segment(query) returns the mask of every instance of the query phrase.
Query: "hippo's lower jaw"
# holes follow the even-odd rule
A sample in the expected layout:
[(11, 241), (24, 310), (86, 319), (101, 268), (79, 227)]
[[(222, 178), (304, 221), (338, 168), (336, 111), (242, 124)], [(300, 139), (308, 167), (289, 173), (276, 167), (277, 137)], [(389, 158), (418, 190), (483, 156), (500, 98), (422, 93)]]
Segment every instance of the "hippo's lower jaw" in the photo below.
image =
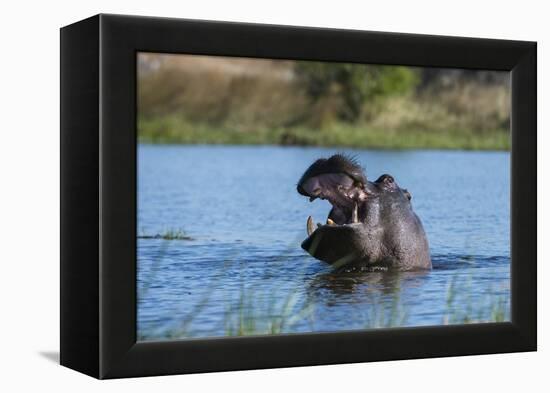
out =
[(312, 220), (310, 216), (308, 219), (308, 230), (309, 236), (302, 242), (301, 247), (315, 258), (330, 264), (336, 269), (346, 266), (362, 267), (363, 268), (369, 267), (373, 270), (387, 270), (392, 268), (392, 261), (387, 258), (379, 258), (374, 254), (379, 254), (379, 250), (372, 249), (370, 250), (365, 249), (365, 237), (368, 237), (368, 228), (362, 223), (336, 224), (329, 219), (327, 224), (323, 225), (318, 224), (317, 228), (311, 231)]
[(329, 264), (337, 271), (362, 271), (366, 272), (387, 271), (407, 271), (432, 269), (427, 242), (423, 234), (412, 233), (411, 242), (405, 239), (404, 244), (394, 244), (391, 240), (389, 245), (384, 243), (385, 232), (383, 228), (372, 228), (368, 224), (360, 222), (340, 225), (333, 223), (320, 225), (302, 242), (301, 247), (313, 257)]

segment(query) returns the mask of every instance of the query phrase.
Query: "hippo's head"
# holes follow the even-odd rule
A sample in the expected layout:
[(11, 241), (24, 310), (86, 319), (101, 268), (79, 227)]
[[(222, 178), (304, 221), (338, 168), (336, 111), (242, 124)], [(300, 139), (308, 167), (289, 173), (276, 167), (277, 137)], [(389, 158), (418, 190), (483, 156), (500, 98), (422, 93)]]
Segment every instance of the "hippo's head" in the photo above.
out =
[(431, 267), (427, 240), (421, 222), (412, 210), (410, 192), (399, 187), (391, 175), (382, 175), (374, 182), (368, 181), (363, 169), (355, 159), (338, 154), (326, 159), (318, 159), (303, 174), (297, 185), (297, 191), (312, 202), (316, 199), (327, 200), (333, 206), (325, 223), (315, 225), (310, 215), (307, 220), (307, 237), (302, 244), (302, 248), (316, 258), (338, 267), (345, 266), (357, 266), (369, 270), (383, 270), (394, 269), (405, 270), (426, 269)]

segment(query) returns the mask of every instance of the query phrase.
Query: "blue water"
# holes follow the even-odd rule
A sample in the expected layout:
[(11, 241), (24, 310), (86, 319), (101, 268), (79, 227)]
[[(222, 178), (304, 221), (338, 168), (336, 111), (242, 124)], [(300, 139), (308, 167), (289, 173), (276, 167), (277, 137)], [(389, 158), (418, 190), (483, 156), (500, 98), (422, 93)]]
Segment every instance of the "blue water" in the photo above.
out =
[[(258, 334), (348, 330), (396, 326), (416, 326), (489, 321), (509, 318), (510, 266), (510, 205), (509, 152), (426, 151), (393, 151), (257, 146), (208, 146), (140, 145), (138, 149), (138, 235), (153, 236), (171, 230), (181, 230), (193, 240), (169, 240), (142, 238), (138, 239), (138, 336), (142, 341), (192, 337), (210, 337), (240, 334)], [(296, 192), (295, 185), (302, 173), (315, 159), (342, 151), (354, 154), (366, 169), (367, 177), (372, 180), (384, 173), (392, 174), (400, 186), (411, 191), (413, 207), (423, 222), (429, 241), (434, 269), (426, 273), (372, 273), (334, 274), (328, 266), (306, 254), (298, 245), (306, 236), (306, 218), (311, 214), (316, 221), (324, 222), (330, 209), (328, 202), (319, 200), (311, 203)]]

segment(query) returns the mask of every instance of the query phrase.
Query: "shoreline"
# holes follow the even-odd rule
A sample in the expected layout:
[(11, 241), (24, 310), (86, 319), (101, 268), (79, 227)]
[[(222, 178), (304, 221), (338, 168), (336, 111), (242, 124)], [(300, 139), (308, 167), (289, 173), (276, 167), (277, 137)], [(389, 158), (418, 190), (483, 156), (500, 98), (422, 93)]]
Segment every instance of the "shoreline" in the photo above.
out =
[(466, 131), (388, 131), (371, 129), (359, 127), (348, 127), (316, 131), (309, 129), (261, 129), (254, 131), (243, 131), (231, 129), (214, 129), (210, 127), (199, 126), (182, 129), (161, 127), (162, 131), (154, 128), (138, 127), (138, 143), (173, 145), (244, 145), (257, 146), (262, 145), (286, 147), (321, 147), (390, 150), (454, 150), (477, 151), (510, 151), (510, 132), (498, 130), (481, 133), (474, 133)]
[(171, 145), (203, 145), (222, 146), (226, 145), (241, 146), (313, 147), (345, 148), (354, 149), (381, 150), (453, 150), (476, 151), (497, 151), (510, 152), (510, 135), (503, 132), (493, 133), (486, 135), (466, 135), (458, 140), (449, 140), (447, 135), (440, 135), (429, 132), (410, 132), (407, 136), (397, 132), (393, 137), (384, 136), (378, 139), (379, 131), (367, 138), (350, 138), (350, 142), (330, 141), (334, 138), (320, 138), (316, 141), (285, 141), (275, 135), (268, 137), (259, 133), (246, 136), (239, 135), (235, 136), (231, 131), (222, 136), (223, 132), (207, 133), (200, 135), (200, 131), (191, 134), (185, 133), (173, 135), (159, 135), (138, 133), (138, 144)]

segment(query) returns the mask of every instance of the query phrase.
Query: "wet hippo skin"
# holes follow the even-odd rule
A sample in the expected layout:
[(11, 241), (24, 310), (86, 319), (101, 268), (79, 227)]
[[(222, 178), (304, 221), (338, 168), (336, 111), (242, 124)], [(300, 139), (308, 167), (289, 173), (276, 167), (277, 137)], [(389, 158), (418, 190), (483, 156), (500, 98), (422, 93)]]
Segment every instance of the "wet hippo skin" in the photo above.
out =
[(333, 205), (325, 224), (315, 224), (310, 216), (307, 220), (308, 237), (302, 242), (302, 248), (314, 257), (332, 265), (337, 269), (374, 271), (397, 270), (406, 271), (431, 269), (431, 263), (428, 242), (422, 223), (413, 210), (411, 202), (411, 195), (407, 190), (400, 188), (392, 176), (385, 174), (373, 182), (367, 180), (365, 173), (357, 161), (344, 155), (334, 155), (327, 159), (318, 159), (306, 171), (298, 182), (297, 191), (312, 201), (319, 199), (327, 200)]

